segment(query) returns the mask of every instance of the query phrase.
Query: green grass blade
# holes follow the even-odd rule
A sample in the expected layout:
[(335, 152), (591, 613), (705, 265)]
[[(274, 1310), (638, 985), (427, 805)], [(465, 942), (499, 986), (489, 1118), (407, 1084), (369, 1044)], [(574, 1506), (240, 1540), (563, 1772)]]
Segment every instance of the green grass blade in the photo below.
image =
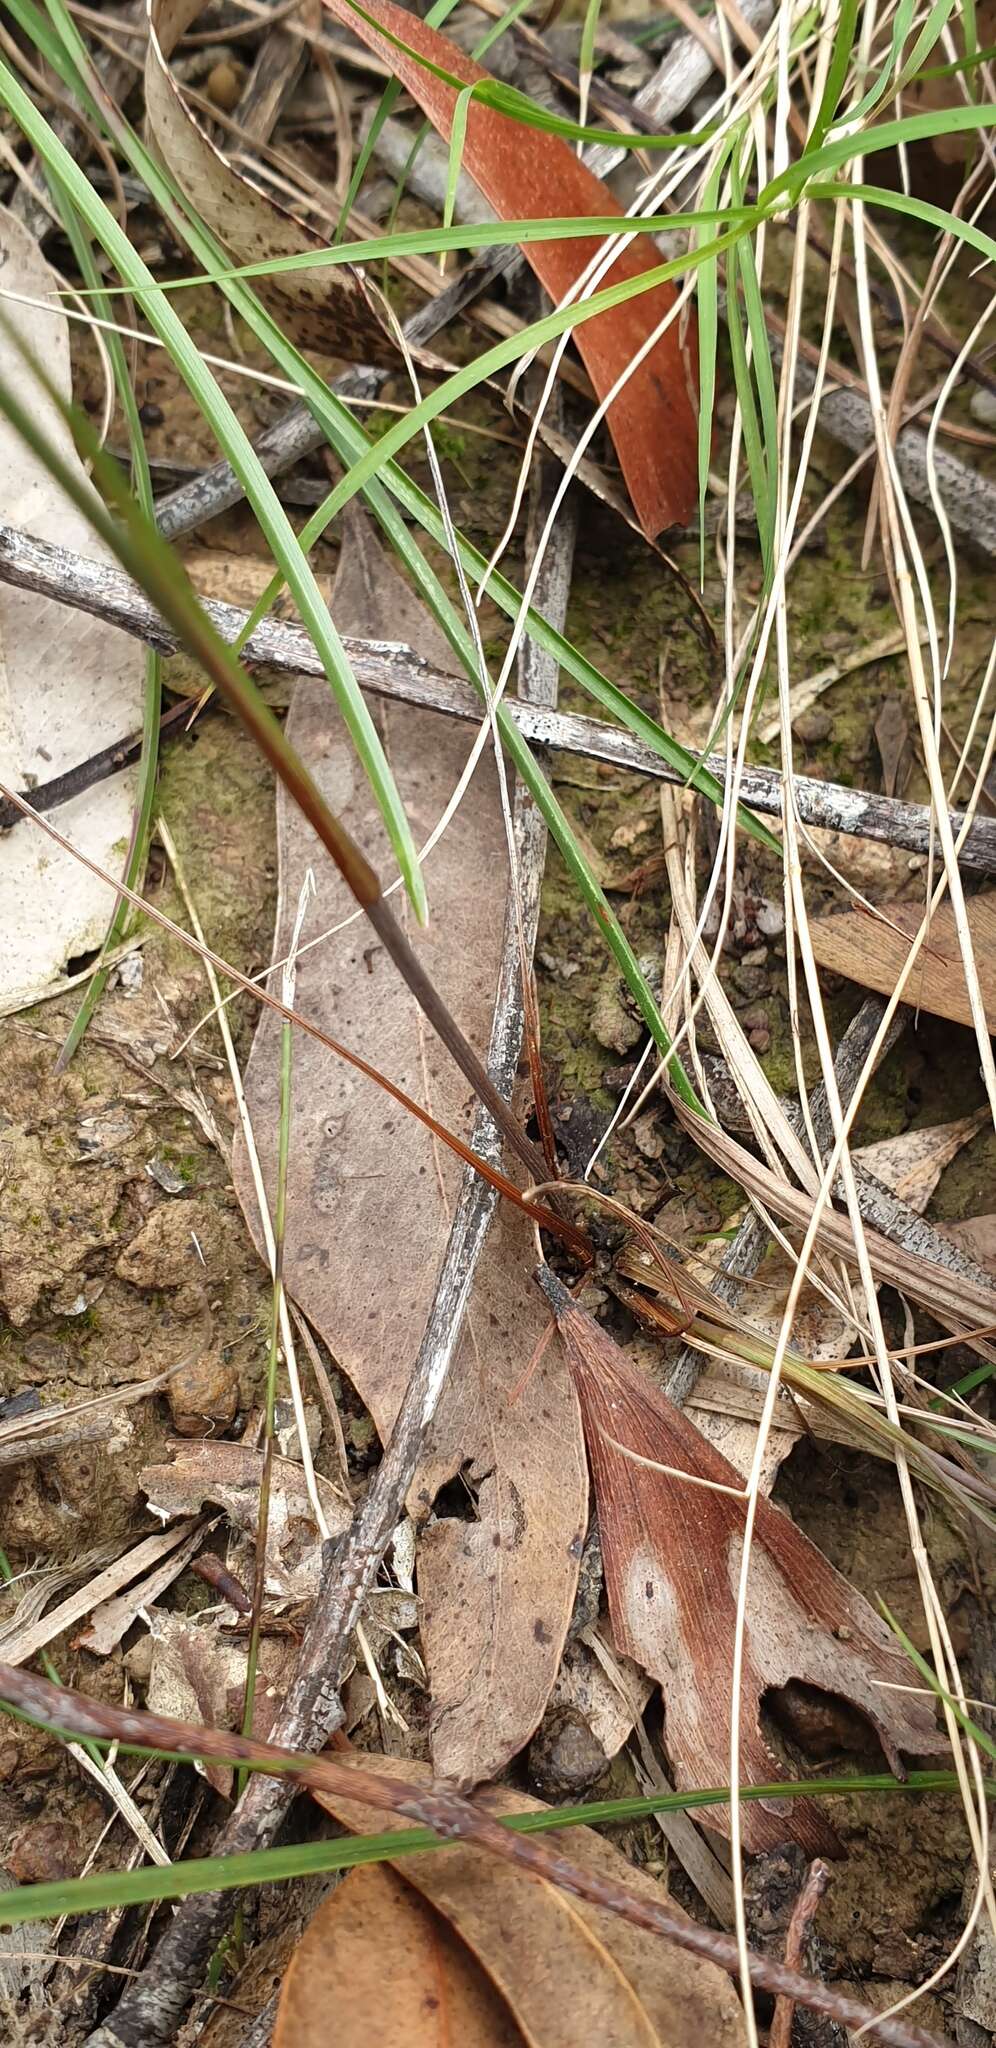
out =
[(842, 181), (826, 186), (816, 183), (812, 189), (812, 197), (856, 200), (886, 208), (934, 227), (942, 234), (956, 237), (991, 263), (996, 261), (996, 240), (977, 225), (929, 202), (899, 191), (862, 184), (854, 184)]
[(809, 149), (819, 149), (836, 115), (853, 57), (856, 41), (859, 0), (843, 0), (834, 39), (833, 47), (820, 106), (813, 121), (807, 145)]
[(453, 112), (443, 212), (443, 226), (449, 228), (453, 223), (458, 185), (462, 164), (470, 106), (478, 90), (472, 83), (458, 93)]
[[(105, 1872), (79, 1879), (27, 1885), (0, 1894), (0, 1927), (159, 1901), (297, 1879), (447, 1848), (448, 1844), (423, 1827), (380, 1834), (292, 1844), (237, 1856), (191, 1859), (161, 1868), (150, 1866), (127, 1872)], [(584, 1806), (504, 1817), (501, 1824), (516, 1832), (535, 1834), (585, 1825), (621, 1824), (662, 1812), (693, 1811), (729, 1803), (727, 1787), (596, 1802)], [(859, 1794), (932, 1794), (957, 1792), (958, 1782), (954, 1771), (911, 1771), (904, 1781), (880, 1774), (740, 1788), (743, 1801), (800, 1797), (853, 1797)], [(996, 1798), (995, 1779), (986, 1787), (989, 1797)]]
[(871, 126), (824, 144), (818, 150), (805, 152), (765, 187), (758, 197), (758, 208), (765, 213), (772, 212), (780, 202), (795, 204), (814, 179), (842, 166), (857, 156), (871, 155), (937, 136), (980, 132), (996, 127), (996, 106), (973, 105), (945, 108)]
[[(696, 300), (698, 323), (699, 396), (697, 433), (698, 445), (697, 455), (699, 495), (699, 561), (700, 587), (705, 585), (705, 516), (711, 460), (718, 344), (718, 267), (715, 255), (702, 260), (697, 279)], [(716, 209), (723, 174), (729, 155), (729, 149), (723, 151), (709, 178), (703, 194), (704, 205), (707, 210)], [(696, 232), (696, 248), (700, 252), (704, 246), (702, 229)], [(734, 255), (735, 243), (728, 253)]]

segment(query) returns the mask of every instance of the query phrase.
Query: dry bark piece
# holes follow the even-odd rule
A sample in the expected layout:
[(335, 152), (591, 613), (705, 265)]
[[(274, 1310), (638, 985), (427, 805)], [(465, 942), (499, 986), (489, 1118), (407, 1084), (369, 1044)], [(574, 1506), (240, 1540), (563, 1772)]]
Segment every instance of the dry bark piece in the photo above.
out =
[[(616, 1646), (660, 1681), (666, 1706), (666, 1742), (680, 1787), (728, 1783), (732, 1657), (745, 1502), (715, 1487), (741, 1489), (741, 1476), (662, 1393), (632, 1368), (621, 1351), (544, 1267), (539, 1279), (554, 1308), (580, 1400), (595, 1484), (611, 1621)], [(742, 1783), (772, 1783), (783, 1775), (760, 1730), (759, 1707), (764, 1694), (797, 1679), (845, 1699), (867, 1717), (894, 1772), (902, 1776), (901, 1752), (927, 1754), (946, 1748), (930, 1705), (886, 1686), (908, 1682), (908, 1665), (885, 1624), (784, 1513), (761, 1496), (758, 1503), (748, 1587), (740, 1746)], [(746, 1802), (741, 1812), (744, 1846), (759, 1853), (795, 1836), (809, 1854), (833, 1853), (836, 1841), (818, 1809), (808, 1800)], [(710, 1807), (703, 1823), (729, 1831), (724, 1810)], [(709, 1484), (695, 1484), (656, 1468), (663, 1465)]]
[[(208, 226), (240, 265), (327, 247), (327, 238), (235, 169), (196, 122), (168, 65), (178, 43), (204, 9), (205, 0), (151, 0), (144, 85), (146, 109), (151, 133), (166, 165)], [(367, 362), (394, 357), (396, 350), (365, 294), (359, 272), (342, 266), (283, 273), (277, 280), (255, 279), (252, 286), (285, 323), (291, 313), (299, 337), (335, 354)]]
[[(443, 1855), (433, 1852), (406, 1856), (398, 1869), (463, 1939), (510, 2008), (525, 2038), (535, 2048), (576, 2048), (581, 2038), (608, 2048), (694, 2048), (703, 2040), (722, 2048), (738, 2048), (745, 2038), (741, 2007), (731, 1984), (714, 1966), (681, 1954), (638, 1929), (496, 1861), (458, 1843)], [(635, 1894), (664, 1902), (664, 1889), (590, 1828), (571, 1828), (568, 1853), (576, 1864), (627, 1885)], [(321, 1793), (318, 1802), (354, 1833), (382, 1833), (411, 1825), (360, 1803)], [(548, 1809), (516, 1790), (491, 1786), (474, 1802), (493, 1816)], [(426, 1766), (366, 1754), (358, 1762), (385, 1775), (425, 1781)]]
[[(0, 589), (0, 780), (21, 791), (66, 772), (102, 746), (116, 742), (140, 721), (143, 658), (119, 630), (23, 592)], [(107, 887), (30, 827), (0, 838), (0, 1002), (5, 1012), (35, 1000), (60, 979), (70, 959), (100, 945), (114, 902)], [(63, 400), (73, 396), (68, 321), (56, 308), (60, 283), (29, 232), (10, 212), (0, 208), (0, 255), (6, 320), (25, 347), (42, 351), (48, 376)], [(82, 550), (95, 565), (112, 560), (83, 514), (71, 504), (5, 418), (0, 424), (0, 462), (6, 514), (36, 537)], [(131, 829), (136, 774), (129, 768), (56, 809), (55, 821), (93, 860), (118, 874)], [(70, 428), (9, 339), (4, 338), (1, 369), (6, 388), (20, 399), (75, 474), (83, 475)], [(45, 315), (16, 302), (16, 294), (51, 303)]]
[(329, 2038), (329, 2014), (334, 2011), (336, 2048), (368, 2048), (369, 2042), (395, 2043), (404, 2048), (522, 2048), (522, 2037), (500, 1995), (492, 1988), (467, 1947), (425, 1901), (388, 1866), (356, 1868), (318, 1910), (296, 1948), (283, 1982), (272, 2048), (324, 2048)]
[[(167, 1516), (198, 1512), (206, 1501), (221, 1506), (236, 1529), (254, 1540), (257, 1524), (263, 1453), (238, 1443), (199, 1441), (179, 1444), (171, 1463), (145, 1467), (139, 1477), (153, 1508)], [(321, 1542), (312, 1514), (303, 1467), (278, 1457), (273, 1459), (267, 1542), (266, 1592), (276, 1598), (302, 1600), (315, 1597), (321, 1574)], [(351, 1510), (325, 1479), (316, 1479), (321, 1506), (332, 1536), (342, 1535), (351, 1523)]]
[[(692, 320), (683, 324), (678, 316), (610, 405), (607, 419), (632, 502), (646, 534), (652, 539), (664, 526), (688, 522), (697, 491), (697, 436), (692, 393), (698, 377)], [(600, 179), (587, 169), (567, 143), (472, 100), (461, 162), (501, 219), (511, 219), (624, 215)], [(444, 137), (449, 140), (458, 93), (379, 33), (371, 18), (422, 56), (467, 85), (489, 77), (447, 38), (389, 0), (372, 0), (362, 15), (345, 0), (323, 0), (327, 8), (381, 56)], [(674, 285), (665, 282), (575, 328), (575, 340), (599, 398), (603, 400), (677, 300)], [(552, 299), (557, 303), (571, 290), (601, 246), (597, 239), (528, 243), (522, 251)], [(646, 274), (658, 264), (657, 254), (639, 234), (606, 274), (598, 289)]]
[[(477, 1494), (475, 1520), (438, 1520), (421, 1536), (422, 1629), (433, 1697), (432, 1750), (437, 1772), (465, 1783), (493, 1776), (530, 1737), (547, 1703), (569, 1622), (586, 1519), (587, 1482), (577, 1405), (559, 1346), (551, 1345), (517, 1406), (509, 1398), (549, 1322), (531, 1282), (532, 1233), (502, 1204), (480, 1261), (459, 1349), (410, 1498), (411, 1513), (424, 1522), (439, 1488), (460, 1471)], [(418, 1351), (459, 1191), (459, 1165), (419, 1126), (308, 1038), (295, 1049), (284, 1274), (289, 1290), (369, 1407), (383, 1441), (389, 1437)], [(498, 969), (508, 869), (493, 766), (487, 758), (426, 870), (433, 914), (428, 931), (408, 934), (472, 1044), (487, 1044)], [(299, 955), (297, 1008), (349, 1044), (377, 1048), (378, 1061), (452, 1129), (468, 1136), (475, 1106), (463, 1079), (434, 1040), (383, 952), (355, 922), (323, 946)], [(332, 600), (337, 624), (408, 641), (427, 658), (446, 664), (440, 636), (357, 518), (349, 522)], [(383, 849), (382, 829), (327, 685), (299, 683), (289, 714), (287, 732), (344, 822), (375, 862)], [(423, 712), (387, 705), (377, 711), (389, 758), (418, 838), (426, 836), (444, 808), (466, 760), (469, 739)], [(343, 885), (294, 807), (278, 792), (279, 895), (274, 958), (285, 954), (306, 868), (313, 868), (318, 893), (304, 941), (352, 912)], [(279, 1119), (279, 1018), (263, 1014), (245, 1076), (250, 1113), (267, 1185), (274, 1187)], [(260, 1242), (253, 1190), (241, 1143), (236, 1142), (234, 1179), (250, 1227)]]
[[(880, 994), (891, 995), (908, 960), (909, 944), (922, 923), (921, 907), (907, 902), (888, 902), (881, 905), (879, 918), (860, 911), (838, 913), (809, 923), (816, 962)], [(951, 904), (944, 903), (931, 919), (929, 934), (904, 989), (904, 1002), (972, 1029), (973, 1020)], [(966, 910), (985, 1014), (990, 1030), (996, 1033), (996, 892), (990, 891), (967, 899)]]

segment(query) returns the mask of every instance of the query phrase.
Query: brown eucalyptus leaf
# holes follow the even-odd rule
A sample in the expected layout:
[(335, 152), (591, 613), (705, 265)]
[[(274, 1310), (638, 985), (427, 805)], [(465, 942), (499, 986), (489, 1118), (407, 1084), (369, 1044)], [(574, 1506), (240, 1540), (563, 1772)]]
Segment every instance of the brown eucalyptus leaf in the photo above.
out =
[[(680, 1788), (720, 1784), (729, 1780), (731, 1669), (745, 1511), (744, 1499), (715, 1488), (742, 1488), (740, 1475), (653, 1383), (635, 1371), (619, 1348), (542, 1268), (580, 1399), (595, 1485), (611, 1622), (616, 1646), (660, 1682), (666, 1709), (666, 1743)], [(886, 1625), (784, 1513), (759, 1496), (748, 1584), (739, 1763), (743, 1784), (772, 1783), (784, 1775), (763, 1736), (758, 1711), (764, 1694), (796, 1680), (847, 1700), (869, 1720), (893, 1770), (902, 1775), (900, 1752), (927, 1754), (945, 1747), (931, 1704), (888, 1685), (908, 1685), (909, 1666)], [(745, 1802), (741, 1815), (745, 1847), (759, 1853), (795, 1836), (809, 1854), (833, 1853), (835, 1838), (812, 1801)], [(729, 1832), (725, 1809), (708, 1808), (702, 1822)]]
[[(461, 1472), (472, 1517), (436, 1520), (421, 1536), (418, 1561), (423, 1643), (432, 1693), (432, 1747), (437, 1773), (468, 1783), (496, 1774), (534, 1732), (554, 1681), (571, 1611), (586, 1520), (587, 1478), (577, 1404), (558, 1343), (551, 1344), (517, 1405), (509, 1400), (549, 1321), (529, 1278), (534, 1258), (530, 1226), (500, 1203), (478, 1266), (462, 1336), (410, 1502), (412, 1515), (424, 1522), (440, 1487)], [(459, 1166), (414, 1120), (312, 1040), (298, 1039), (295, 1050), (284, 1273), (289, 1288), (353, 1383), (386, 1441), (411, 1372), (432, 1300), (459, 1184)], [(487, 756), (426, 870), (433, 921), (409, 937), (469, 1039), (482, 1050), (489, 1040), (507, 881), (507, 862), (492, 760)], [(466, 1083), (428, 1028), (388, 959), (362, 923), (355, 922), (299, 959), (296, 1002), (304, 1013), (376, 1061), (451, 1128), (469, 1137), (475, 1106)], [(406, 641), (437, 665), (449, 665), (441, 639), (357, 518), (348, 523), (332, 606), (339, 630)], [(287, 731), (338, 814), (381, 872), (391, 871), (374, 802), (324, 682), (300, 682), (291, 705)], [(374, 711), (417, 841), (429, 836), (460, 775), (471, 741), (448, 722), (398, 705), (380, 704)], [(277, 801), (280, 876), (275, 959), (286, 953), (306, 869), (314, 869), (317, 891), (304, 942), (349, 916), (353, 903), (299, 816), (280, 791)], [(279, 1115), (279, 1018), (263, 1014), (245, 1077), (252, 1122), (269, 1188), (274, 1183)], [(241, 1144), (236, 1144), (235, 1183), (251, 1228), (259, 1235), (253, 1189)]]
[[(861, 911), (838, 913), (809, 922), (816, 962), (875, 992), (891, 996), (908, 958), (909, 944), (922, 923), (921, 907), (910, 902), (890, 902), (880, 905), (880, 918)], [(931, 919), (930, 931), (904, 989), (904, 1001), (912, 1006), (971, 1028), (973, 1021), (952, 906), (946, 901)], [(996, 890), (969, 897), (966, 909), (985, 1015), (991, 1031), (996, 1032)]]
[[(644, 532), (652, 539), (664, 526), (686, 523), (695, 504), (697, 489), (697, 433), (693, 393), (698, 383), (694, 320), (678, 317), (659, 339), (610, 405), (607, 419), (628, 490)], [(623, 215), (602, 181), (587, 169), (567, 142), (473, 100), (469, 105), (461, 164), (503, 220)], [(458, 91), (379, 31), (385, 30), (434, 66), (467, 85), (489, 77), (448, 38), (390, 0), (370, 0), (361, 14), (346, 0), (323, 0), (323, 4), (384, 60), (446, 140), (450, 139)], [(665, 281), (575, 327), (575, 340), (599, 399), (604, 399), (676, 302), (675, 286)], [(601, 248), (594, 238), (527, 243), (522, 252), (555, 303), (564, 298)], [(599, 290), (644, 275), (660, 263), (659, 255), (639, 234), (601, 280)]]
[(466, 1947), (430, 1905), (389, 1866), (373, 1865), (355, 1869), (321, 1905), (297, 1946), (284, 1979), (273, 2037), (273, 2048), (327, 2048), (333, 2012), (336, 2048), (369, 2048), (370, 2043), (396, 2044), (396, 2048), (523, 2048), (523, 2039), (507, 2008)]
[[(329, 240), (234, 166), (197, 121), (168, 65), (181, 39), (204, 10), (206, 0), (151, 0), (144, 86), (149, 128), (164, 162), (202, 219), (240, 265), (327, 247)], [(282, 273), (278, 280), (255, 279), (254, 288), (284, 321), (292, 314), (297, 337), (332, 354), (366, 361), (390, 359), (397, 353), (365, 292), (359, 272), (338, 266)]]
[[(464, 1941), (511, 2010), (530, 2048), (576, 2048), (581, 2041), (609, 2048), (737, 2048), (745, 2039), (742, 2010), (730, 1979), (715, 1966), (679, 1952), (669, 1944), (522, 1871), (457, 1842), (446, 1850), (405, 1856), (397, 1868)], [(590, 1828), (570, 1830), (570, 1860), (675, 1910), (663, 1887)], [(412, 1824), (365, 1805), (321, 1793), (318, 1802), (352, 1833), (404, 1831)], [(508, 1787), (488, 1786), (476, 1801), (494, 1816), (549, 1810), (540, 1802)], [(364, 1754), (358, 1764), (410, 1780), (429, 1777), (425, 1765)]]

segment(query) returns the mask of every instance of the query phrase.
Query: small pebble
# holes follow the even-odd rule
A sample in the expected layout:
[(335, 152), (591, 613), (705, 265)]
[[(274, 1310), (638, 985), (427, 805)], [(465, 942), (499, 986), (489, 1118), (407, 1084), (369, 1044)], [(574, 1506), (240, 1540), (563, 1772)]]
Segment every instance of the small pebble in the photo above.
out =
[(179, 1195), (185, 1192), (187, 1184), (183, 1176), (173, 1164), (158, 1154), (146, 1162), (146, 1173), (166, 1194)]
[(555, 1799), (566, 1794), (579, 1794), (587, 1790), (603, 1776), (608, 1766), (608, 1760), (602, 1747), (579, 1712), (575, 1708), (565, 1707), (552, 1709), (544, 1719), (528, 1748), (528, 1766), (530, 1777), (543, 1796)]
[(978, 424), (988, 428), (996, 427), (996, 393), (985, 387), (980, 387), (974, 392), (970, 401), (970, 411), (973, 418)]
[(829, 711), (812, 708), (800, 713), (793, 721), (793, 733), (806, 744), (815, 744), (828, 737), (832, 729), (833, 721)]
[(235, 1371), (218, 1352), (209, 1352), (180, 1367), (171, 1377), (168, 1387), (168, 1397), (174, 1427), (182, 1437), (204, 1437), (218, 1434), (234, 1420), (238, 1406), (238, 1380)]
[(78, 1874), (83, 1852), (77, 1830), (66, 1821), (35, 1821), (16, 1838), (7, 1859), (7, 1868), (19, 1884), (57, 1882)]
[(219, 110), (229, 113), (233, 112), (241, 96), (242, 86), (241, 75), (234, 65), (227, 61), (221, 61), (212, 68), (206, 80), (206, 95)]

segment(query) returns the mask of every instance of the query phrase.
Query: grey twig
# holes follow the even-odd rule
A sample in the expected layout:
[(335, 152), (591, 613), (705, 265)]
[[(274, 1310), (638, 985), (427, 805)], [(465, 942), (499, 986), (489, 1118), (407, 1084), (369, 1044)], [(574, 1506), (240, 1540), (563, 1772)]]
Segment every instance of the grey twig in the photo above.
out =
[[(176, 652), (175, 636), (138, 586), (122, 572), (0, 524), (0, 580), (102, 618), (166, 653)], [(799, 818), (808, 826), (881, 842), (914, 853), (927, 853), (932, 839), (930, 808), (798, 775), (793, 784)], [(482, 714), (481, 699), (468, 684), (432, 668), (405, 645), (344, 637), (344, 646), (360, 686), (370, 692), (479, 724)], [(687, 778), (624, 728), (579, 715), (558, 712), (508, 698), (505, 706), (531, 744), (594, 759), (680, 787)], [(255, 632), (242, 653), (246, 666), (293, 674), (320, 675), (324, 672), (311, 640), (301, 628), (269, 619)], [(752, 766), (743, 774), (741, 803), (761, 815), (779, 817), (782, 806), (782, 778), (776, 771)], [(996, 874), (996, 820), (976, 818), (962, 848), (959, 863), (967, 871)], [(233, 641), (246, 623), (246, 611), (212, 600), (201, 601), (223, 638)], [(704, 764), (721, 782), (725, 774), (724, 758), (710, 755)], [(951, 813), (954, 832), (961, 830), (963, 813)]]

